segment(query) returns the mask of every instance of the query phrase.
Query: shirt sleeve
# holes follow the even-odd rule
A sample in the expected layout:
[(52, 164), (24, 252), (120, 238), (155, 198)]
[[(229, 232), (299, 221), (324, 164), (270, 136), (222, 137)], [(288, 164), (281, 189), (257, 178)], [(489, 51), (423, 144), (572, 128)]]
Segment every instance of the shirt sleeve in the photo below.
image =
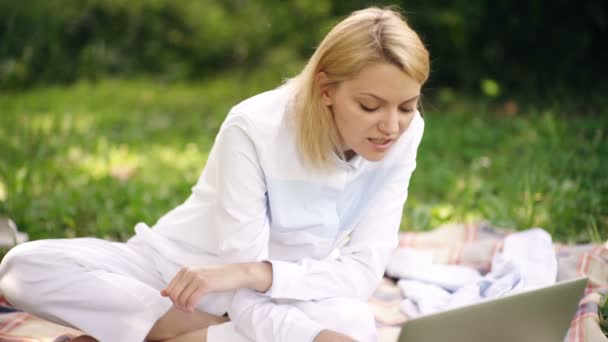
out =
[(409, 181), (416, 166), (416, 153), (422, 137), (424, 123), (419, 117), (419, 126), (412, 135), (405, 154), (405, 163), (402, 162), (398, 172), (392, 175), (391, 179), (374, 200), (374, 204), (352, 232), (349, 242), (340, 249), (340, 255), (332, 260), (319, 260), (308, 258), (295, 262), (289, 262), (278, 260), (269, 260), (273, 267), (273, 282), (271, 288), (264, 294), (273, 298), (285, 298), (301, 300), (316, 300), (339, 296), (356, 297), (366, 300), (375, 290), (384, 273), (390, 255), (398, 243), (398, 233), (404, 205), (407, 198)]
[[(246, 127), (235, 125), (224, 126), (216, 139), (213, 153), (217, 163), (215, 172), (217, 191), (214, 215), (214, 221), (218, 239), (219, 255), (222, 261), (228, 263), (258, 261), (268, 259), (269, 224), (266, 200), (266, 187), (254, 144), (246, 133)], [(293, 306), (276, 304), (267, 297), (253, 290), (241, 289), (236, 291), (229, 308), (229, 314), (239, 332), (251, 339), (258, 341), (295, 341), (310, 342), (322, 329), (321, 325)]]
[(266, 201), (266, 188), (263, 172), (260, 166), (256, 150), (244, 127), (232, 124), (223, 127), (216, 140), (214, 150), (216, 161), (215, 179), (216, 189), (213, 219), (212, 220), (218, 241), (218, 253), (221, 260), (227, 263), (232, 263), (263, 260), (268, 257), (269, 224)]

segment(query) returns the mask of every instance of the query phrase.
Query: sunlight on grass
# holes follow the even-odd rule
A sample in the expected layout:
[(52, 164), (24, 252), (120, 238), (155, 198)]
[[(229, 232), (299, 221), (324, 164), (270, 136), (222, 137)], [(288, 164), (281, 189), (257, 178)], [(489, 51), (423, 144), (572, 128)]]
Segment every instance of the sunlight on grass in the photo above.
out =
[[(122, 241), (132, 235), (133, 224), (140, 221), (152, 224), (163, 214), (186, 199), (204, 166), (217, 131), (229, 109), (240, 100), (278, 85), (281, 78), (273, 73), (248, 74), (232, 72), (225, 75), (196, 83), (166, 84), (143, 79), (126, 80), (110, 79), (95, 83), (83, 81), (67, 87), (56, 86), (8, 95), (0, 94), (0, 190), (0, 213), (10, 215), (33, 239), (47, 237), (97, 236)], [(608, 167), (606, 138), (608, 125), (606, 117), (559, 115), (550, 108), (512, 116), (493, 113), (489, 107), (472, 102), (453, 102), (460, 97), (453, 95), (439, 107), (428, 103), (425, 115), (426, 129), (418, 154), (417, 169), (413, 176), (401, 226), (405, 230), (428, 230), (443, 223), (488, 221), (496, 226), (513, 229), (525, 229), (536, 225), (546, 229), (560, 242), (597, 241), (608, 238), (608, 179), (604, 174)]]
[[(104, 176), (108, 176), (125, 181), (133, 177), (151, 185), (156, 184), (161, 187), (165, 186), (166, 181), (177, 180), (193, 185), (197, 180), (206, 162), (208, 155), (208, 150), (202, 151), (200, 146), (194, 143), (187, 143), (186, 145), (174, 146), (169, 146), (157, 144), (152, 144), (136, 151), (130, 151), (128, 156), (122, 148), (120, 153), (114, 154), (114, 158), (110, 158), (110, 164), (104, 168)], [(159, 170), (164, 170), (165, 175), (159, 184)], [(165, 188), (162, 192), (167, 192)]]
[(171, 169), (175, 177), (183, 178), (189, 182), (195, 182), (206, 161), (208, 152), (202, 151), (196, 143), (189, 143), (181, 147), (152, 144), (143, 148), (135, 149), (124, 144), (118, 145), (110, 143), (104, 136), (97, 140), (95, 153), (87, 153), (77, 146), (70, 146), (67, 151), (67, 159), (77, 167), (79, 171), (84, 173), (89, 177), (98, 180), (107, 177), (112, 177), (126, 182), (133, 177), (139, 177), (146, 181), (153, 182), (158, 181), (158, 172), (160, 168)]
[[(75, 161), (81, 169), (94, 178), (99, 179), (103, 177), (111, 176), (125, 180), (142, 165), (142, 160), (141, 156), (129, 150), (128, 145), (111, 145), (105, 137), (101, 137), (97, 142), (97, 150), (95, 154), (84, 154), (79, 148), (73, 148), (68, 151), (68, 158)], [(121, 176), (119, 172), (125, 172)]]
[(7, 197), (7, 192), (6, 187), (3, 181), (1, 179), (0, 182), (0, 202), (2, 202), (6, 201)]
[(165, 146), (154, 146), (151, 150), (152, 154), (158, 157), (158, 161), (166, 163), (167, 165), (171, 165), (180, 171), (185, 171), (202, 166), (206, 160), (207, 152), (201, 152), (199, 146), (193, 143), (188, 143), (183, 150), (179, 150)]
[(44, 112), (33, 115), (23, 115), (17, 117), (17, 124), (21, 127), (37, 134), (55, 135), (58, 134), (67, 135), (65, 134), (83, 133), (91, 131), (95, 120), (95, 114), (90, 112), (85, 113), (81, 112), (77, 114), (68, 112), (59, 114), (50, 112)]

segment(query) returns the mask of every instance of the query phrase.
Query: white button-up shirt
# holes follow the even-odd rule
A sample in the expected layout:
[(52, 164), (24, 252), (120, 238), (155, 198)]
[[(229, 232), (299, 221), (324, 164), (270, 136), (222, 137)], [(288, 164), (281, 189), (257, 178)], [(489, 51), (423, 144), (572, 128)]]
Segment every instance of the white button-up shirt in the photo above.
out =
[[(228, 310), (238, 330), (253, 338), (264, 338), (262, 329), (271, 329), (292, 339), (298, 335), (309, 341), (322, 327), (305, 316), (282, 311), (290, 309), (277, 305), (274, 314), (269, 306), (253, 304), (263, 302), (262, 297), (269, 299), (315, 300), (333, 297), (356, 297), (365, 300), (371, 295), (382, 277), (390, 253), (398, 245), (398, 232), (411, 174), (415, 168), (416, 153), (423, 133), (424, 123), (418, 111), (408, 128), (380, 162), (370, 162), (357, 156), (347, 162), (335, 157), (335, 167), (329, 170), (312, 169), (305, 165), (296, 145), (295, 132), (289, 111), (292, 95), (289, 85), (250, 98), (233, 107), (220, 129), (204, 170), (187, 201), (162, 217), (153, 228), (155, 232), (203, 252), (198, 261), (203, 262), (210, 256), (219, 257), (223, 263), (266, 260), (273, 264), (273, 282), (269, 291), (264, 294), (245, 289), (237, 291)], [(167, 257), (183, 262), (197, 262), (197, 257), (185, 251), (170, 250)], [(252, 319), (262, 314), (266, 320), (281, 316), (281, 327), (271, 322), (251, 324)]]

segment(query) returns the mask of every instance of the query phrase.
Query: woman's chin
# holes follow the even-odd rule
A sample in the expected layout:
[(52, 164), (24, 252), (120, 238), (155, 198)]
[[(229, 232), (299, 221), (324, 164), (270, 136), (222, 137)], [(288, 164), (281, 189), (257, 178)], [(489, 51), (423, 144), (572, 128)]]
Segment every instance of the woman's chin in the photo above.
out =
[(372, 162), (378, 162), (382, 160), (386, 155), (387, 153), (386, 151), (382, 152), (372, 151), (365, 151), (364, 153), (360, 153), (360, 156), (366, 160)]

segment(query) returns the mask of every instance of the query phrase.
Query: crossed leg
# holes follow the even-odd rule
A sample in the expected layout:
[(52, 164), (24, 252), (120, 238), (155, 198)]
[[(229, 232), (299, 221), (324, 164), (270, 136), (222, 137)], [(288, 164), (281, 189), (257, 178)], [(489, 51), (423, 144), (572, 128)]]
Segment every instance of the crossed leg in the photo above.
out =
[(173, 307), (162, 317), (156, 322), (150, 331), (147, 336), (147, 340), (152, 341), (180, 341), (184, 339), (175, 339), (185, 335), (195, 334), (199, 336), (197, 341), (200, 341), (200, 330), (205, 330), (204, 338), (206, 335), (206, 328), (211, 325), (218, 324), (228, 321), (228, 317), (222, 317), (199, 311), (195, 311), (192, 313), (186, 313)]
[(68, 240), (41, 240), (20, 245), (9, 252), (2, 261), (0, 268), (0, 286), (6, 298), (16, 307), (42, 318), (81, 330), (90, 335), (77, 337), (74, 341), (131, 341), (147, 339), (151, 341), (176, 341), (183, 340), (193, 334), (206, 336), (206, 332), (200, 330), (212, 325), (225, 322), (228, 318), (198, 311), (191, 314), (176, 310), (169, 299), (160, 296), (160, 290), (165, 285), (145, 251), (137, 252), (127, 245), (94, 239), (72, 239)]
[[(221, 317), (198, 311), (189, 314), (174, 308), (172, 308), (156, 322), (148, 334), (146, 339), (147, 341), (178, 342), (187, 342), (191, 341), (202, 342), (206, 342), (207, 332), (207, 327), (211, 325), (224, 323), (229, 319), (226, 317)], [(86, 335), (82, 335), (71, 340), (71, 342), (97, 342), (96, 338)]]

